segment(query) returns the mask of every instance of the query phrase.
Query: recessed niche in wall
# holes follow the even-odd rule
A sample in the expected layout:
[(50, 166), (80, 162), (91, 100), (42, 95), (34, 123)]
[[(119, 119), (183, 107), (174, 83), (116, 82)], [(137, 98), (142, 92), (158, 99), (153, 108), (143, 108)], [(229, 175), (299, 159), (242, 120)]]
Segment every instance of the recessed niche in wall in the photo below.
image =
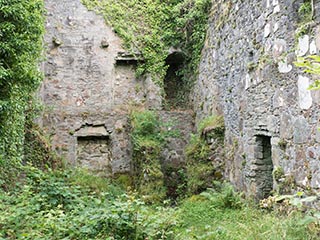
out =
[(184, 95), (184, 90), (185, 90), (181, 75), (179, 75), (179, 71), (182, 68), (184, 60), (184, 56), (182, 52), (176, 51), (172, 53), (166, 58), (166, 65), (168, 65), (169, 66), (164, 80), (164, 89), (166, 98), (166, 103), (169, 107), (174, 108), (179, 107), (183, 107), (183, 106), (185, 102)]
[(77, 165), (81, 167), (85, 168), (101, 176), (108, 176), (112, 174), (111, 165), (112, 157), (110, 137), (107, 135), (107, 131), (105, 131), (104, 127), (87, 127), (78, 132), (83, 134), (77, 137)]
[(262, 135), (257, 135), (256, 138), (255, 154), (256, 164), (256, 180), (255, 178), (257, 185), (257, 197), (261, 199), (268, 197), (273, 189), (273, 177), (272, 173), (273, 171), (272, 152), (271, 141), (271, 137)]

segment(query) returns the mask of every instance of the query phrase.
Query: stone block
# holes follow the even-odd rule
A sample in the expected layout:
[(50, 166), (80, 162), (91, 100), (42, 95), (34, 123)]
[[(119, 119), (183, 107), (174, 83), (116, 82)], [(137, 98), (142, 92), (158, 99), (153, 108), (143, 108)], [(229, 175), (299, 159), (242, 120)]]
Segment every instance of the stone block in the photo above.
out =
[(307, 159), (308, 159), (312, 160), (317, 159), (319, 158), (318, 153), (319, 155), (318, 149), (313, 146), (312, 147), (308, 147), (306, 151), (306, 153)]
[(278, 125), (278, 120), (279, 118), (272, 115), (269, 115), (267, 118), (267, 128), (270, 132), (275, 133), (279, 132), (278, 131), (279, 123)]
[(254, 157), (257, 159), (263, 159), (263, 155), (262, 151), (258, 151), (254, 153)]
[(298, 97), (299, 105), (301, 109), (309, 109), (312, 105), (312, 101), (311, 91), (308, 89), (310, 85), (310, 81), (308, 77), (306, 77), (299, 75), (298, 80)]
[(292, 121), (293, 116), (288, 113), (284, 112), (280, 114), (280, 138), (285, 139), (291, 139), (293, 136), (293, 119)]
[(295, 117), (295, 119), (293, 123), (293, 140), (295, 144), (299, 144), (306, 143), (310, 137), (311, 131), (310, 127), (306, 119), (302, 116), (297, 116), (299, 117)]
[(286, 57), (284, 60), (280, 60), (278, 63), (278, 69), (280, 73), (289, 73), (293, 68), (291, 64), (288, 64), (288, 61)]
[(312, 189), (319, 189), (320, 187), (320, 172), (319, 170), (314, 172), (313, 171), (313, 176), (312, 176), (310, 185)]
[(298, 43), (298, 48), (296, 54), (301, 57), (306, 55), (308, 53), (309, 49), (309, 37), (308, 35), (304, 35), (300, 37), (299, 36)]

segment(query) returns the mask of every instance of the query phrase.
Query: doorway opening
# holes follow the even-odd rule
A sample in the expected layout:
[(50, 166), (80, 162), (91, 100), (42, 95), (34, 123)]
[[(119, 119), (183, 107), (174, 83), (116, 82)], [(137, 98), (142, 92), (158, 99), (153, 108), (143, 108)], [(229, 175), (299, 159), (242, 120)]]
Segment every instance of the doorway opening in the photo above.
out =
[(77, 139), (77, 164), (81, 167), (85, 168), (96, 174), (100, 176), (109, 176), (111, 173), (111, 163), (112, 159), (111, 148), (111, 142), (109, 136), (78, 136)]
[(273, 173), (272, 175), (273, 169), (272, 152), (271, 141), (271, 137), (262, 135), (257, 135), (256, 140), (255, 155), (257, 168), (256, 169), (256, 176), (257, 196), (259, 199), (263, 199), (269, 197), (273, 188)]
[(184, 85), (183, 81), (182, 76), (180, 73), (181, 68), (182, 69), (184, 61), (185, 58), (183, 53), (179, 51), (176, 51), (172, 53), (166, 58), (166, 65), (168, 65), (169, 66), (164, 80), (164, 87), (166, 104), (169, 108), (173, 108), (174, 109), (180, 107), (181, 107), (185, 104), (184, 93)]

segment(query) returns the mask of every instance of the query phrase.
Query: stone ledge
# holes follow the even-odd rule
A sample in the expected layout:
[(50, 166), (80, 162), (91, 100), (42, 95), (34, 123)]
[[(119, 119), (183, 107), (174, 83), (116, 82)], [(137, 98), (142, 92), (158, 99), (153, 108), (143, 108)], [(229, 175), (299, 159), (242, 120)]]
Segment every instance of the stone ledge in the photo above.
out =
[(124, 64), (128, 65), (133, 64), (137, 64), (139, 62), (143, 62), (144, 60), (144, 59), (141, 53), (137, 52), (132, 53), (130, 52), (118, 52), (118, 54), (115, 58), (116, 64), (119, 65)]

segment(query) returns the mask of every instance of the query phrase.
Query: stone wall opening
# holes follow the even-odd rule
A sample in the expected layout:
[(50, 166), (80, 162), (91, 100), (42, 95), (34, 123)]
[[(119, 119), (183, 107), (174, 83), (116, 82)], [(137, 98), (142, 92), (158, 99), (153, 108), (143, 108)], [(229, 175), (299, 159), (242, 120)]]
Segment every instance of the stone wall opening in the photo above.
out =
[(272, 176), (273, 169), (272, 152), (271, 141), (271, 137), (263, 135), (257, 135), (256, 138), (255, 156), (256, 172), (256, 177), (255, 177), (257, 189), (257, 198), (261, 199), (269, 197), (273, 188), (273, 174)]
[(112, 174), (111, 163), (112, 159), (111, 148), (111, 142), (109, 136), (77, 136), (77, 165), (86, 169), (100, 176), (104, 176), (108, 177)]
[(183, 83), (181, 75), (179, 75), (179, 70), (182, 68), (184, 60), (184, 56), (182, 52), (176, 51), (172, 53), (166, 58), (166, 65), (168, 65), (169, 66), (164, 80), (164, 87), (166, 104), (171, 108), (175, 108), (180, 107), (182, 103), (181, 98), (182, 100), (182, 94), (181, 89), (183, 92)]

